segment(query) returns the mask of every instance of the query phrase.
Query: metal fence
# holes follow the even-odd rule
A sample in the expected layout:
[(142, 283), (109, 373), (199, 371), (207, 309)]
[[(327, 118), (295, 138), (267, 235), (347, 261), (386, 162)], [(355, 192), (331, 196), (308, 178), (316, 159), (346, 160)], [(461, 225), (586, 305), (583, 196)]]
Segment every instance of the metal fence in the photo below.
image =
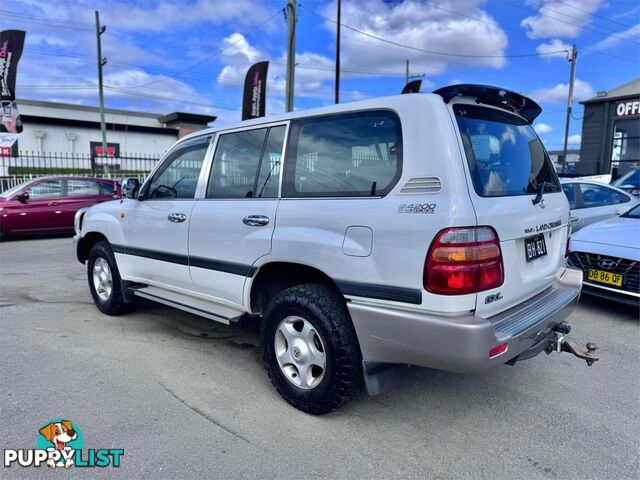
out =
[(103, 157), (86, 154), (77, 154), (46, 152), (28, 152), (20, 151), (17, 157), (0, 157), (0, 193), (25, 181), (44, 176), (89, 176), (101, 178), (108, 178), (120, 180), (124, 177), (135, 177), (143, 180), (155, 166), (161, 157), (157, 155), (143, 154), (130, 154), (113, 157)]

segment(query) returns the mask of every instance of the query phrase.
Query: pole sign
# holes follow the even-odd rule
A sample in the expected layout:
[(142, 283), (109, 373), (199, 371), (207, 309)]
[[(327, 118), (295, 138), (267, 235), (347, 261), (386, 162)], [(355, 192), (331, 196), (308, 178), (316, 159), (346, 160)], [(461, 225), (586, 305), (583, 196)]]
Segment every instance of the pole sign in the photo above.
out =
[(629, 101), (625, 101), (621, 102), (616, 105), (616, 117), (625, 117), (636, 116), (640, 115), (640, 100), (633, 100)]
[(263, 117), (265, 114), (266, 92), (267, 74), (269, 62), (259, 62), (250, 67), (246, 75), (245, 79), (243, 96), (242, 121), (249, 119)]
[(414, 93), (419, 93), (422, 81), (423, 80), (414, 80), (406, 84), (401, 93), (403, 94)]
[(6, 152), (13, 146), (23, 129), (15, 100), (15, 88), (18, 62), (22, 54), (26, 32), (17, 30), (5, 30), (0, 33), (0, 151)]

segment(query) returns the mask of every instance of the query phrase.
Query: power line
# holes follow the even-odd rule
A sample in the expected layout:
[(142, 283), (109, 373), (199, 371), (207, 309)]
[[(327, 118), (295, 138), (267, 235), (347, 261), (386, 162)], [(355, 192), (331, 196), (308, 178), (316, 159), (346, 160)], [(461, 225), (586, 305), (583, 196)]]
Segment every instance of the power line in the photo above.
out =
[(111, 91), (125, 95), (156, 100), (163, 100), (169, 102), (177, 102), (183, 104), (188, 104), (202, 106), (209, 108), (213, 108), (237, 111), (241, 111), (241, 108), (236, 108), (232, 107), (208, 104), (201, 102), (186, 100), (182, 98), (168, 97), (157, 95), (138, 92), (134, 92), (130, 90), (108, 86), (104, 86), (105, 90)]
[[(609, 36), (619, 38), (621, 41), (625, 41), (637, 46), (639, 42), (634, 42), (626, 38), (619, 35), (620, 32), (615, 32), (611, 30), (604, 32), (597, 30), (591, 26), (568, 21), (566, 18), (555, 17), (546, 13), (541, 14), (547, 18), (572, 25), (595, 33), (601, 35), (609, 37)], [(502, 0), (502, 2), (517, 8), (540, 15), (540, 12), (534, 9), (519, 4), (513, 3), (507, 0)], [(573, 19), (577, 18), (557, 11), (545, 6), (546, 10)]]
[(560, 0), (560, 3), (565, 5), (571, 8), (591, 15), (609, 22), (617, 24), (624, 27), (629, 28), (633, 27), (633, 25), (625, 24), (627, 23), (620, 22), (612, 18), (609, 18), (602, 15), (598, 15), (598, 14), (594, 12), (590, 12), (587, 10), (577, 7), (569, 2)]
[[(473, 58), (512, 58), (535, 57), (550, 55), (567, 52), (567, 50), (562, 50), (539, 53), (540, 52), (525, 54), (497, 55), (481, 55), (467, 54), (451, 53), (427, 50), (404, 44), (383, 38), (358, 29), (345, 24), (341, 22), (341, 27), (342, 27), (373, 39), (392, 45), (431, 55), (435, 55), (452, 57)], [(337, 24), (336, 20), (324, 16), (300, 4), (300, 7), (312, 14), (332, 23)]]
[[(253, 31), (245, 34), (239, 39), (226, 47), (219, 50), (190, 66), (176, 73), (168, 76), (171, 78), (175, 78), (185, 73), (194, 69), (212, 59), (241, 42), (247, 36), (248, 36), (268, 23), (274, 18), (282, 12), (281, 8), (273, 14), (273, 15), (255, 27)], [(131, 88), (136, 88), (145, 87), (166, 81), (168, 79), (161, 79), (139, 85), (133, 86)]]

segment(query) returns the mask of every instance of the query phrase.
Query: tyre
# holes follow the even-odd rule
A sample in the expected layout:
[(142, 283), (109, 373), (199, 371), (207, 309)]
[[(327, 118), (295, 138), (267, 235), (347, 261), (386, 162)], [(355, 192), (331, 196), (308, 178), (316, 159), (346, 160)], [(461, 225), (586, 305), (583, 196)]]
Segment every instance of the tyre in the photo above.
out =
[(332, 288), (321, 284), (304, 284), (286, 289), (275, 296), (266, 308), (262, 325), (263, 362), (272, 383), (280, 395), (294, 407), (307, 413), (319, 415), (328, 413), (346, 403), (359, 393), (362, 383), (361, 353), (355, 332), (343, 297)]
[(87, 272), (89, 287), (95, 304), (100, 311), (108, 315), (117, 315), (126, 312), (129, 308), (130, 304), (126, 303), (123, 296), (121, 279), (112, 249), (107, 241), (100, 241), (93, 245), (90, 252), (87, 264)]

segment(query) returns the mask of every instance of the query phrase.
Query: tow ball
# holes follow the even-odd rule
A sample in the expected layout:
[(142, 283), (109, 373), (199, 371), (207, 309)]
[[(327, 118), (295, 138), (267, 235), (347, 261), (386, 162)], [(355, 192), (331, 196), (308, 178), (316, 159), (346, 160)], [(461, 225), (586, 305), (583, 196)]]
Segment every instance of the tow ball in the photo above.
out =
[(586, 344), (586, 351), (581, 350), (579, 346), (566, 336), (570, 331), (570, 325), (565, 323), (561, 323), (554, 328), (555, 337), (548, 340), (548, 341), (545, 351), (548, 355), (553, 352), (568, 352), (581, 359), (585, 360), (588, 366), (592, 366), (594, 362), (598, 361), (599, 357), (595, 354), (597, 347), (595, 343), (590, 342)]

